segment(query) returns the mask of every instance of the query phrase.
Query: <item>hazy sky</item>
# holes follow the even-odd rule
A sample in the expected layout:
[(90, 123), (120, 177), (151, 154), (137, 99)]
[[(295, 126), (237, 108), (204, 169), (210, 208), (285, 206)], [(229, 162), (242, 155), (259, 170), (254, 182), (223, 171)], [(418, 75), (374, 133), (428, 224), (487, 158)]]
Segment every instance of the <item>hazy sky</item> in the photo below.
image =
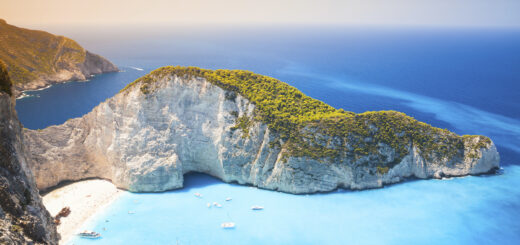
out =
[(30, 26), (64, 24), (141, 24), (219, 24), (322, 24), (375, 25), (478, 26), (492, 27), (497, 26), (511, 27), (510, 26), (520, 27), (520, 0), (318, 0), (170, 0), (1, 0), (0, 17), (12, 24)]

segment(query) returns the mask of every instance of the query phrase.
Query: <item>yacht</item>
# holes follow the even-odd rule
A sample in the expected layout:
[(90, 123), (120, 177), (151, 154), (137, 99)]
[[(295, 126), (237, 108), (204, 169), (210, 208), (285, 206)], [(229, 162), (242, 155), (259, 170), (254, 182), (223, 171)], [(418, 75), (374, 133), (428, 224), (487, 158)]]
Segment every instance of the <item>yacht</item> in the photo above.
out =
[(95, 239), (100, 237), (101, 236), (100, 234), (93, 231), (89, 231), (85, 230), (85, 231), (79, 233), (78, 236), (82, 237), (83, 238)]
[(235, 223), (231, 222), (224, 222), (226, 223), (222, 223), (221, 226), (222, 228), (227, 229), (233, 229), (235, 227)]
[(263, 210), (264, 208), (264, 207), (256, 205), (254, 206), (252, 206), (251, 209), (254, 210)]

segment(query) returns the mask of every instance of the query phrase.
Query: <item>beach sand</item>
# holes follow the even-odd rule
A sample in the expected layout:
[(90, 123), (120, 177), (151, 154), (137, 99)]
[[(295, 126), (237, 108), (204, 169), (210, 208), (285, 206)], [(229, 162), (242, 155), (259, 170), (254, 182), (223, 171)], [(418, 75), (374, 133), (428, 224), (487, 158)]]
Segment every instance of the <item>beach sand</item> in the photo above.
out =
[(111, 182), (104, 180), (86, 180), (64, 186), (50, 192), (43, 196), (43, 203), (53, 217), (65, 206), (70, 207), (71, 212), (69, 216), (61, 218), (61, 224), (57, 227), (58, 232), (61, 236), (60, 244), (65, 244), (79, 232), (83, 224), (91, 217), (105, 208), (118, 198), (124, 191), (117, 189)]

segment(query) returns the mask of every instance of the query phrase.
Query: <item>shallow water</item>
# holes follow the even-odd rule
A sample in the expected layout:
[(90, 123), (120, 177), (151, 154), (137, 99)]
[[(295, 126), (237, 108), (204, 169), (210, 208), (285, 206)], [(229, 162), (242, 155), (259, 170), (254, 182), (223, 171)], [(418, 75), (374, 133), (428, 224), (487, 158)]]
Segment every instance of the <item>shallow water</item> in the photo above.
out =
[[(419, 180), (395, 185), (381, 189), (355, 192), (341, 191), (325, 194), (303, 195), (291, 195), (244, 186), (224, 183), (207, 175), (195, 174), (188, 176), (185, 189), (157, 194), (136, 194), (128, 193), (84, 227), (101, 232), (103, 237), (95, 241), (76, 238), (73, 244), (178, 244), (245, 244), (516, 244), (520, 239), (520, 228), (517, 217), (520, 217), (520, 191), (517, 187), (520, 183), (520, 166), (509, 166), (500, 176), (455, 178), (448, 180)], [(236, 223), (236, 228), (232, 230), (222, 229), (219, 224), (230, 221)], [(205, 204), (214, 202), (222, 204), (222, 208), (213, 207), (209, 208)], [(264, 210), (254, 211), (249, 208), (253, 205), (265, 206)], [(202, 198), (194, 197), (195, 192), (202, 193)], [(224, 199), (228, 197), (234, 198), (228, 202)]]
[[(194, 65), (207, 68), (245, 69), (275, 77), (332, 106), (356, 112), (371, 110), (397, 110), (438, 127), (446, 128), (460, 134), (483, 134), (494, 140), (501, 155), (503, 172), (499, 175), (457, 178), (446, 180), (423, 180), (394, 185), (381, 189), (355, 192), (345, 191), (312, 195), (292, 195), (223, 183), (209, 176), (195, 174), (187, 176), (184, 189), (156, 194), (127, 194), (84, 227), (103, 233), (103, 238), (95, 241), (76, 239), (73, 244), (337, 244), (517, 244), (520, 239), (520, 146), (520, 90), (518, 86), (520, 77), (520, 36), (519, 30), (374, 30), (296, 29), (266, 30), (176, 30), (156, 32), (150, 30), (146, 36), (134, 31), (114, 30), (51, 30), (74, 38), (89, 49), (111, 59), (126, 72), (98, 75), (85, 83), (77, 82), (55, 85), (48, 89), (28, 93), (31, 97), (17, 100), (17, 108), (21, 121), (28, 128), (43, 128), (85, 114), (100, 102), (112, 96), (128, 83), (158, 67), (166, 65)], [(233, 220), (238, 226), (233, 230), (222, 230), (220, 223)], [(223, 208), (207, 208), (205, 203), (220, 202)], [(254, 212), (249, 207), (256, 204), (265, 206), (265, 210)], [(199, 200), (194, 194), (198, 191), (205, 196)], [(224, 200), (228, 196), (234, 198), (229, 203)]]

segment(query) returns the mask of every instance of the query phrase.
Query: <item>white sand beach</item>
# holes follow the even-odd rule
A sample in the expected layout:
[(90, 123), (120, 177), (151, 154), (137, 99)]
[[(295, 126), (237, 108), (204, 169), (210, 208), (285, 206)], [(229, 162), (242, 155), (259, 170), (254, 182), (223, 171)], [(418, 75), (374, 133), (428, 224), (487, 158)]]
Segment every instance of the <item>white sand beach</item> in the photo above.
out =
[(98, 212), (102, 210), (118, 198), (124, 191), (117, 189), (111, 182), (104, 180), (86, 180), (67, 185), (52, 191), (43, 196), (43, 203), (53, 217), (65, 206), (70, 207), (71, 212), (69, 216), (61, 218), (61, 223), (58, 227), (58, 232), (61, 236), (60, 244), (65, 244), (78, 232), (81, 227), (87, 220)]

